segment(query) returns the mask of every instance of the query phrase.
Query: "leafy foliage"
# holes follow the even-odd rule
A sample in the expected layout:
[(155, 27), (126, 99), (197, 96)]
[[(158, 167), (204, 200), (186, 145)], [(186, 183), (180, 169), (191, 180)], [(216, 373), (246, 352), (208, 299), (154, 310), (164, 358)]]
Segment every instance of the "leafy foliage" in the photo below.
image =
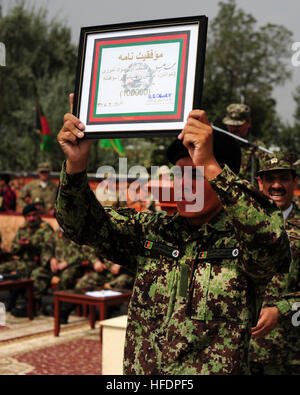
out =
[(292, 34), (285, 26), (270, 24), (260, 27), (256, 26), (257, 22), (253, 16), (238, 8), (234, 0), (219, 3), (219, 12), (215, 19), (211, 22), (207, 46), (203, 106), (207, 111), (212, 121), (222, 127), (222, 120), (225, 114), (227, 106), (231, 103), (238, 103), (243, 102), (249, 105), (252, 111), (252, 123), (251, 134), (264, 140), (266, 144), (272, 144), (272, 139), (279, 131), (279, 123), (275, 107), (277, 102), (271, 97), (273, 87), (284, 83), (291, 75), (286, 59), (289, 59), (288, 45)]
[(294, 126), (286, 125), (282, 127), (282, 129), (278, 135), (276, 140), (276, 144), (283, 150), (294, 152), (299, 155), (298, 156), (300, 160), (300, 86), (298, 86), (295, 93), (294, 97), (296, 104), (296, 109), (294, 115)]
[(6, 67), (0, 68), (1, 99), (0, 104), (0, 134), (1, 138), (0, 149), (1, 154), (0, 167), (7, 170), (32, 170), (36, 169), (37, 162), (45, 159), (50, 159), (56, 167), (56, 157), (60, 156), (57, 147), (52, 158), (47, 158), (47, 153), (40, 152), (39, 148), (41, 139), (34, 131), (36, 116), (36, 101), (39, 99), (50, 124), (52, 130), (55, 135), (61, 124), (63, 115), (68, 109), (66, 105), (69, 92), (73, 90), (77, 51), (75, 46), (71, 42), (71, 37), (69, 29), (55, 22), (48, 23), (46, 19), (46, 11), (33, 9), (27, 10), (23, 1), (9, 11), (6, 17), (0, 16), (0, 41), (5, 43), (7, 54)]
[[(59, 22), (47, 20), (47, 11), (43, 9), (29, 8), (24, 0), (18, 1), (5, 17), (1, 13), (1, 0), (0, 1), (0, 41), (6, 44), (6, 67), (0, 67), (0, 169), (17, 171), (24, 170), (35, 170), (38, 162), (48, 159), (52, 162), (54, 170), (59, 171), (64, 156), (56, 143), (51, 154), (40, 151), (41, 137), (35, 133), (36, 102), (38, 98), (52, 130), (55, 137), (61, 126), (64, 113), (68, 111), (68, 94), (74, 90), (75, 73), (77, 58), (77, 48), (71, 41), (70, 29)], [(234, 0), (227, 2), (220, 2), (218, 15), (209, 25), (204, 88), (202, 107), (206, 110), (211, 121), (221, 127), (226, 108), (230, 103), (244, 101), (251, 106), (253, 125), (251, 129), (251, 135), (264, 141), (266, 145), (276, 144), (285, 149), (295, 149), (300, 153), (300, 87), (294, 96), (298, 107), (295, 116), (295, 125), (281, 125), (276, 112), (276, 102), (272, 97), (272, 91), (274, 87), (285, 82), (290, 76), (290, 70), (284, 59), (289, 59), (288, 44), (292, 33), (283, 26), (270, 24), (258, 28), (254, 17), (238, 8)], [(129, 166), (140, 164), (150, 169), (150, 165), (161, 165), (165, 163), (164, 152), (172, 138), (135, 139), (122, 139)], [(98, 141), (94, 141), (88, 171), (95, 172), (100, 165), (109, 164), (118, 168), (118, 154), (111, 150), (100, 149)]]

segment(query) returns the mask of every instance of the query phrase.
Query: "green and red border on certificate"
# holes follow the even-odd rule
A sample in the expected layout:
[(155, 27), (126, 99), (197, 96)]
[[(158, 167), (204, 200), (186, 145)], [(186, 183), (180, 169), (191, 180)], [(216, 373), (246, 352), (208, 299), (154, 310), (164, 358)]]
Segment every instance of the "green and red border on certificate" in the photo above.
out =
[[(91, 78), (87, 124), (92, 125), (114, 123), (112, 124), (124, 123), (147, 122), (177, 122), (183, 120), (184, 105), (186, 86), (187, 64), (190, 31), (177, 31), (165, 33), (126, 37), (110, 38), (95, 40)], [(101, 56), (104, 48), (126, 47), (147, 45), (152, 44), (165, 44), (168, 43), (179, 43), (178, 62), (176, 89), (176, 94), (173, 111), (164, 112), (120, 113), (102, 114), (97, 113), (97, 106), (96, 99), (101, 86), (99, 86), (101, 63)]]

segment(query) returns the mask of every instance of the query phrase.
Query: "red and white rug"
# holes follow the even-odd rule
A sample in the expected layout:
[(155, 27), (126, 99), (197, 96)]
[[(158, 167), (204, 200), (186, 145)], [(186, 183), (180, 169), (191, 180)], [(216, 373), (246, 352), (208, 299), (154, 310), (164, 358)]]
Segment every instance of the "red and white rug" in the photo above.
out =
[[(94, 330), (90, 330), (89, 323), (85, 320), (80, 322), (76, 321), (67, 325), (62, 325), (59, 337), (54, 337), (53, 332), (53, 320), (46, 317), (39, 317), (31, 322), (19, 319), (19, 325), (15, 324), (14, 331), (12, 327), (2, 328), (0, 335), (0, 375), (101, 375), (101, 351), (98, 324)], [(27, 327), (31, 326), (31, 334)]]

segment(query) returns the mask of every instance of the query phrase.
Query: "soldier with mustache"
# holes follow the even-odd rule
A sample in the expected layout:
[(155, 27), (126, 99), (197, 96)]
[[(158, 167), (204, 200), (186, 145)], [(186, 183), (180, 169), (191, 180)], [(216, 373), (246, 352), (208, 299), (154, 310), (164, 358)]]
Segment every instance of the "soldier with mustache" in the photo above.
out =
[[(293, 326), (291, 318), (294, 313), (292, 307), (295, 302), (300, 302), (300, 211), (293, 199), (298, 180), (296, 169), (297, 158), (295, 154), (282, 152), (272, 155), (264, 154), (262, 160), (258, 178), (259, 189), (273, 200), (281, 210), (285, 221), (285, 227), (290, 239), (292, 254), (292, 263), (280, 273), (276, 274), (266, 288), (259, 321), (252, 331), (253, 338), (251, 348), (252, 370), (253, 374), (276, 375), (282, 374), (287, 375), (300, 374), (300, 348), (299, 327)], [(270, 333), (265, 335), (271, 329)]]

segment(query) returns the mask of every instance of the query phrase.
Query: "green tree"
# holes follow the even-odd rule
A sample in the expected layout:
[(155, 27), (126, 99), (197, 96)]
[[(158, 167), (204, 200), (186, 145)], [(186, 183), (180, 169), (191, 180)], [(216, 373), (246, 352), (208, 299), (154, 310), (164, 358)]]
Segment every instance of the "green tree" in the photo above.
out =
[(226, 107), (231, 103), (243, 101), (251, 106), (253, 123), (251, 135), (264, 139), (266, 143), (271, 143), (272, 136), (279, 131), (279, 124), (275, 108), (276, 102), (272, 97), (273, 88), (285, 82), (291, 75), (286, 59), (290, 57), (288, 50), (292, 33), (282, 25), (267, 24), (258, 28), (256, 19), (250, 14), (245, 13), (242, 9), (238, 8), (234, 0), (230, 0), (226, 3), (220, 1), (218, 14), (209, 25), (208, 40), (206, 58), (204, 91), (203, 96), (203, 106), (208, 112), (210, 119), (222, 127), (222, 120), (225, 114)]
[(68, 109), (68, 94), (74, 90), (74, 82), (77, 52), (76, 48), (71, 42), (70, 30), (60, 23), (47, 21), (47, 12), (42, 9), (26, 9), (24, 1), (21, 1), (4, 16), (0, 12), (0, 41), (6, 45), (6, 67), (0, 67), (0, 85), (1, 89), (0, 112), (0, 149), (1, 155), (0, 168), (10, 170), (35, 170), (38, 161), (49, 159), (57, 170), (62, 154), (55, 143), (55, 151), (51, 155), (40, 151), (41, 138), (34, 132), (36, 120), (36, 101), (39, 100), (46, 115), (55, 138), (61, 124), (63, 115)]
[(278, 135), (276, 140), (276, 144), (283, 150), (289, 151), (297, 153), (300, 159), (300, 86), (298, 86), (295, 91), (294, 98), (296, 105), (294, 116), (294, 121), (293, 125), (288, 125), (290, 124), (284, 126), (281, 131)]
[[(54, 150), (51, 154), (40, 151), (41, 138), (35, 133), (36, 101), (38, 97), (55, 138), (62, 124), (63, 114), (68, 111), (68, 94), (74, 90), (75, 73), (77, 60), (77, 47), (72, 44), (70, 30), (61, 22), (47, 21), (47, 13), (45, 9), (28, 8), (24, 0), (18, 1), (4, 17), (1, 11), (1, 0), (0, 1), (0, 41), (6, 45), (6, 67), (0, 67), (0, 87), (1, 91), (0, 110), (0, 169), (11, 170), (35, 170), (38, 162), (45, 159), (51, 160), (54, 169), (58, 171), (64, 157), (58, 145), (54, 143)], [(251, 134), (262, 139), (268, 146), (278, 140), (282, 141), (281, 125), (276, 114), (276, 103), (272, 96), (273, 87), (286, 81), (290, 74), (285, 59), (289, 59), (288, 44), (291, 34), (284, 26), (268, 24), (258, 28), (255, 18), (238, 8), (234, 0), (220, 3), (218, 15), (209, 25), (203, 100), (202, 106), (208, 113), (209, 119), (217, 125), (221, 126), (227, 104), (240, 101), (242, 97), (251, 106), (253, 125)], [(148, 168), (152, 165), (162, 165), (165, 160), (163, 154), (172, 138), (135, 139), (122, 139), (129, 166), (140, 164)], [(119, 158), (117, 153), (112, 150), (99, 149), (98, 141), (94, 141), (87, 171), (94, 173), (100, 165), (107, 164), (117, 167)], [(285, 136), (293, 133), (294, 127), (290, 127), (292, 132), (285, 132)]]

